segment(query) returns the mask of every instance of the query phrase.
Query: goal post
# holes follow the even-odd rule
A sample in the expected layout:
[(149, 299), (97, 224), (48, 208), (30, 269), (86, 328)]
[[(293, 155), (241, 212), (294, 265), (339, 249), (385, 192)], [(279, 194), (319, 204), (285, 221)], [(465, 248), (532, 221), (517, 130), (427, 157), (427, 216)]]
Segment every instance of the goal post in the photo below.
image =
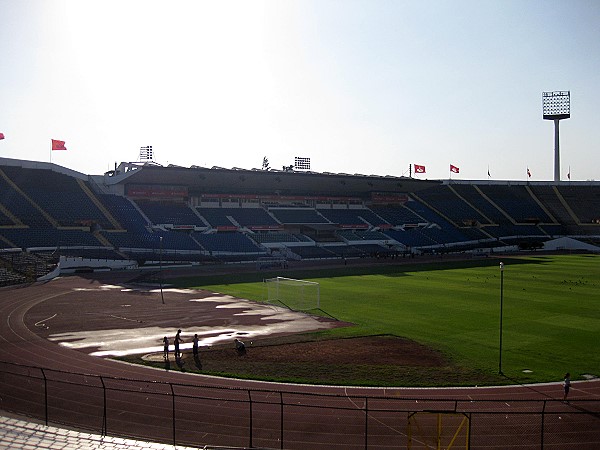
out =
[(291, 310), (302, 311), (307, 311), (320, 308), (320, 285), (316, 282), (280, 277), (264, 279), (267, 289), (267, 303), (282, 305)]

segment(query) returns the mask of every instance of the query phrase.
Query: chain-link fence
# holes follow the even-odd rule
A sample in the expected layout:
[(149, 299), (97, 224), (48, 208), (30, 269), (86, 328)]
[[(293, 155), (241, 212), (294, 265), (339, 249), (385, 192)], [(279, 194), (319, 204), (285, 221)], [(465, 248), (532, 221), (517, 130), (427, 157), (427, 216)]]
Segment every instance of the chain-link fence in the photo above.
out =
[(144, 439), (178, 445), (286, 449), (442, 449), (484, 448), (489, 449), (600, 449), (600, 400), (573, 400), (567, 403), (554, 399), (511, 399), (475, 400), (435, 398), (419, 398), (338, 395), (211, 386), (147, 381), (67, 372), (0, 362), (0, 409), (26, 415), (46, 422), (75, 427), (103, 434)]

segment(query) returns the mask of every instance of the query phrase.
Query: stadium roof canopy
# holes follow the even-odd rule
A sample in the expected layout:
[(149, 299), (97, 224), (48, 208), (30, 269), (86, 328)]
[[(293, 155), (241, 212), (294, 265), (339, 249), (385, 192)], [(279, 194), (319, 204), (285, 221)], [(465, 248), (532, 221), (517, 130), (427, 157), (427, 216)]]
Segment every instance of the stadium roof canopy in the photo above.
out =
[(404, 193), (417, 191), (442, 183), (439, 181), (417, 180), (412, 178), (404, 177), (331, 173), (323, 173), (300, 171), (291, 171), (232, 169), (218, 167), (208, 168), (193, 166), (189, 168), (174, 166), (164, 167), (154, 164), (122, 163), (116, 171), (107, 172), (102, 180), (105, 184), (186, 186), (189, 192), (216, 193), (236, 193), (251, 192), (255, 194), (357, 196), (367, 196), (374, 192), (381, 193)]

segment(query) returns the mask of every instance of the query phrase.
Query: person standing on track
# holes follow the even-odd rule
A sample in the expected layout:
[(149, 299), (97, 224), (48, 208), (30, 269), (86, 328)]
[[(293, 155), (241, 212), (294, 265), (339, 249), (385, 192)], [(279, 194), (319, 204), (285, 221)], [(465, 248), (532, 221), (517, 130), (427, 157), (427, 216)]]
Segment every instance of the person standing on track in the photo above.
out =
[(194, 359), (198, 358), (198, 347), (199, 343), (198, 336), (199, 335), (195, 334), (193, 340), (193, 355)]
[(177, 361), (179, 360), (181, 356), (180, 349), (180, 343), (184, 341), (183, 340), (180, 335), (182, 331), (183, 330), (179, 329), (175, 337), (174, 344), (175, 342), (175, 357)]
[(570, 373), (566, 372), (563, 384), (564, 392), (563, 401), (568, 402), (567, 399), (569, 393), (571, 382), (570, 377)]
[(169, 348), (169, 341), (167, 336), (164, 336), (163, 341), (164, 346), (163, 353), (163, 358), (166, 360), (168, 360)]
[(199, 335), (195, 334), (193, 340), (193, 356), (194, 362), (196, 366), (199, 370), (202, 370), (202, 364), (199, 357), (199, 341), (198, 336)]

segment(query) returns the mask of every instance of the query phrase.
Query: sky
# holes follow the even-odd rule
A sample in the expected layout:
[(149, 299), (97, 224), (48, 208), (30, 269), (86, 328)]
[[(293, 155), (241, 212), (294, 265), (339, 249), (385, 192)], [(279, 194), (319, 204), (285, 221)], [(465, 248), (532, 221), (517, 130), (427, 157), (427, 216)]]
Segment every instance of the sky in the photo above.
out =
[[(596, 0), (392, 0), (155, 1), (151, 0), (0, 0), (0, 133), (0, 157), (50, 162), (87, 174), (103, 174), (117, 163), (139, 161), (141, 147), (153, 145), (155, 163), (167, 165), (260, 169), (265, 156), (273, 170), (292, 165), (296, 156), (310, 158), (312, 171), (372, 175), (408, 176), (411, 163), (425, 166), (427, 172), (413, 176), (420, 179), (488, 180), (521, 180), (541, 181), (554, 179), (554, 123), (542, 118), (542, 91), (570, 91), (571, 118), (560, 121), (561, 179), (600, 181), (600, 2)], [(68, 151), (51, 151), (51, 139), (64, 140)], [(450, 174), (450, 163), (461, 172)]]

